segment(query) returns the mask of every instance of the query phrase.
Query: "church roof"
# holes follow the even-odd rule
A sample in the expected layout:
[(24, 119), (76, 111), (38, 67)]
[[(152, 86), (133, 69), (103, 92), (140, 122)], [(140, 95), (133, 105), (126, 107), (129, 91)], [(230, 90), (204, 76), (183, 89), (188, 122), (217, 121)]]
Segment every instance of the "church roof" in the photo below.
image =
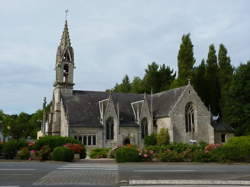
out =
[(229, 125), (225, 123), (219, 119), (215, 120), (212, 120), (212, 126), (213, 126), (215, 131), (218, 132), (234, 132), (235, 130)]
[(173, 89), (166, 91), (160, 92), (153, 95), (153, 105), (154, 117), (156, 118), (165, 117), (169, 116), (169, 114), (171, 111), (173, 107), (178, 100), (178, 99), (181, 95), (186, 87), (187, 86), (182, 86), (184, 87), (181, 87)]
[[(69, 124), (72, 126), (85, 126), (96, 127), (101, 126), (100, 121), (99, 101), (109, 98), (109, 93), (105, 92), (93, 91), (82, 91), (74, 90), (72, 95), (63, 95), (62, 97), (65, 109), (68, 116)], [(144, 94), (119, 93), (112, 93), (111, 97), (115, 105), (115, 108), (119, 104), (119, 108), (120, 126), (137, 126), (135, 123), (133, 110), (130, 103), (134, 102), (139, 101), (144, 99)], [(168, 116), (172, 108), (177, 101), (183, 91), (184, 91), (185, 87), (183, 87), (174, 89), (158, 93), (153, 95), (153, 107), (154, 115), (156, 118)], [(151, 98), (148, 94), (147, 98), (150, 105)]]

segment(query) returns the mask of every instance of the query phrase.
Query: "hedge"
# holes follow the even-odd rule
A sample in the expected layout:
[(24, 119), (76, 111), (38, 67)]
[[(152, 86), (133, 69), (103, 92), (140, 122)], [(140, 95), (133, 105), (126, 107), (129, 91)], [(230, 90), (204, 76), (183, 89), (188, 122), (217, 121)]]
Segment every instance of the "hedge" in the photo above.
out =
[(140, 161), (139, 155), (139, 151), (138, 151), (137, 147), (128, 145), (126, 146), (124, 146), (117, 149), (115, 153), (115, 157), (117, 162), (136, 162)]
[(35, 147), (36, 150), (40, 150), (43, 146), (48, 145), (51, 149), (52, 151), (55, 147), (62, 146), (65, 144), (70, 143), (77, 144), (81, 144), (81, 142), (71, 137), (54, 136), (45, 136), (43, 137), (42, 137), (38, 140), (37, 141), (34, 147)]
[(90, 155), (89, 153), (90, 158), (107, 158), (109, 153), (111, 149), (109, 148), (95, 148), (91, 150), (90, 151)]
[(23, 139), (19, 139), (19, 140), (12, 139), (12, 140), (7, 141), (9, 142), (4, 143), (2, 150), (2, 155), (3, 153), (4, 158), (8, 159), (12, 159), (16, 156), (17, 152), (20, 148), (25, 147), (27, 146), (27, 142)]
[(52, 153), (52, 159), (56, 161), (66, 161), (70, 162), (73, 161), (74, 157), (74, 152), (68, 148), (63, 146), (58, 146), (60, 147), (56, 147)]

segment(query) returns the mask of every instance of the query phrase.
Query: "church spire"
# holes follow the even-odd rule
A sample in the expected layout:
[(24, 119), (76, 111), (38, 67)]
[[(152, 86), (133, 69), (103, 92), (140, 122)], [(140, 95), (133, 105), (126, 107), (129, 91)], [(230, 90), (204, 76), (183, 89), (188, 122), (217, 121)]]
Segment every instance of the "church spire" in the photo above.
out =
[(66, 19), (65, 22), (63, 33), (62, 35), (60, 44), (61, 48), (65, 48), (64, 49), (68, 47), (71, 47), (71, 45), (69, 33), (68, 24)]

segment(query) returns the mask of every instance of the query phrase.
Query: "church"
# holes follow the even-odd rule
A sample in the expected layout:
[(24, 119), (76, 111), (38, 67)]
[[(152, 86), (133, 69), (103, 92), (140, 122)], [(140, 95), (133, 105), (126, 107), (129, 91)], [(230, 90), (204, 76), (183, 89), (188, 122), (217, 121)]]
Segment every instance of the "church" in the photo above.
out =
[(74, 70), (75, 66), (74, 57), (74, 51), (70, 39), (67, 21), (66, 19), (60, 43), (57, 49), (55, 69), (56, 72), (51, 109), (47, 121), (48, 126), (44, 133), (50, 135), (70, 136), (79, 140), (88, 147), (114, 147), (126, 144), (132, 144), (140, 146), (144, 146), (144, 138), (153, 133), (157, 134), (163, 128), (168, 129), (171, 142), (183, 142), (188, 143), (193, 142), (202, 142), (212, 143), (224, 141), (233, 134), (226, 131), (216, 131), (216, 126), (212, 126), (211, 114), (199, 97), (190, 83), (182, 87), (149, 95), (145, 94), (119, 93), (110, 93), (102, 91), (96, 91), (74, 90)]

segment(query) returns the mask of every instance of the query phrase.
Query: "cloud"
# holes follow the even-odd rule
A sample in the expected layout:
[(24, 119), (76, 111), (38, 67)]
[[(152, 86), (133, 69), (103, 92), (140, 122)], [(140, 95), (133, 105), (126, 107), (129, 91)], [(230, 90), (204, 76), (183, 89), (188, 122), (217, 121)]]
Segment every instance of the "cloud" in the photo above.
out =
[(55, 76), (54, 67), (56, 50), (62, 33), (64, 21), (64, 9), (69, 8), (69, 25), (71, 40), (75, 53), (75, 89), (98, 90), (103, 90), (113, 87), (116, 82), (120, 82), (124, 75), (128, 74), (131, 79), (135, 76), (142, 76), (147, 65), (153, 61), (161, 64), (164, 63), (177, 71), (177, 56), (182, 34), (191, 33), (191, 38), (194, 45), (194, 54), (198, 65), (202, 58), (207, 58), (208, 46), (213, 42), (217, 48), (220, 43), (224, 43), (227, 48), (233, 64), (236, 66), (249, 60), (249, 47), (250, 39), (249, 35), (250, 25), (248, 8), (250, 4), (247, 0), (240, 0), (236, 2), (232, 0), (210, 1), (199, 1), (195, 0), (185, 1), (169, 1), (161, 0), (157, 1), (141, 0), (136, 1), (132, 0), (122, 1), (111, 0), (101, 1), (80, 1), (54, 0), (34, 1), (30, 0), (22, 1), (15, 0), (2, 2), (0, 9), (1, 32), (0, 37), (0, 108), (9, 113), (27, 112), (31, 113), (40, 108), (44, 96), (51, 98)]

